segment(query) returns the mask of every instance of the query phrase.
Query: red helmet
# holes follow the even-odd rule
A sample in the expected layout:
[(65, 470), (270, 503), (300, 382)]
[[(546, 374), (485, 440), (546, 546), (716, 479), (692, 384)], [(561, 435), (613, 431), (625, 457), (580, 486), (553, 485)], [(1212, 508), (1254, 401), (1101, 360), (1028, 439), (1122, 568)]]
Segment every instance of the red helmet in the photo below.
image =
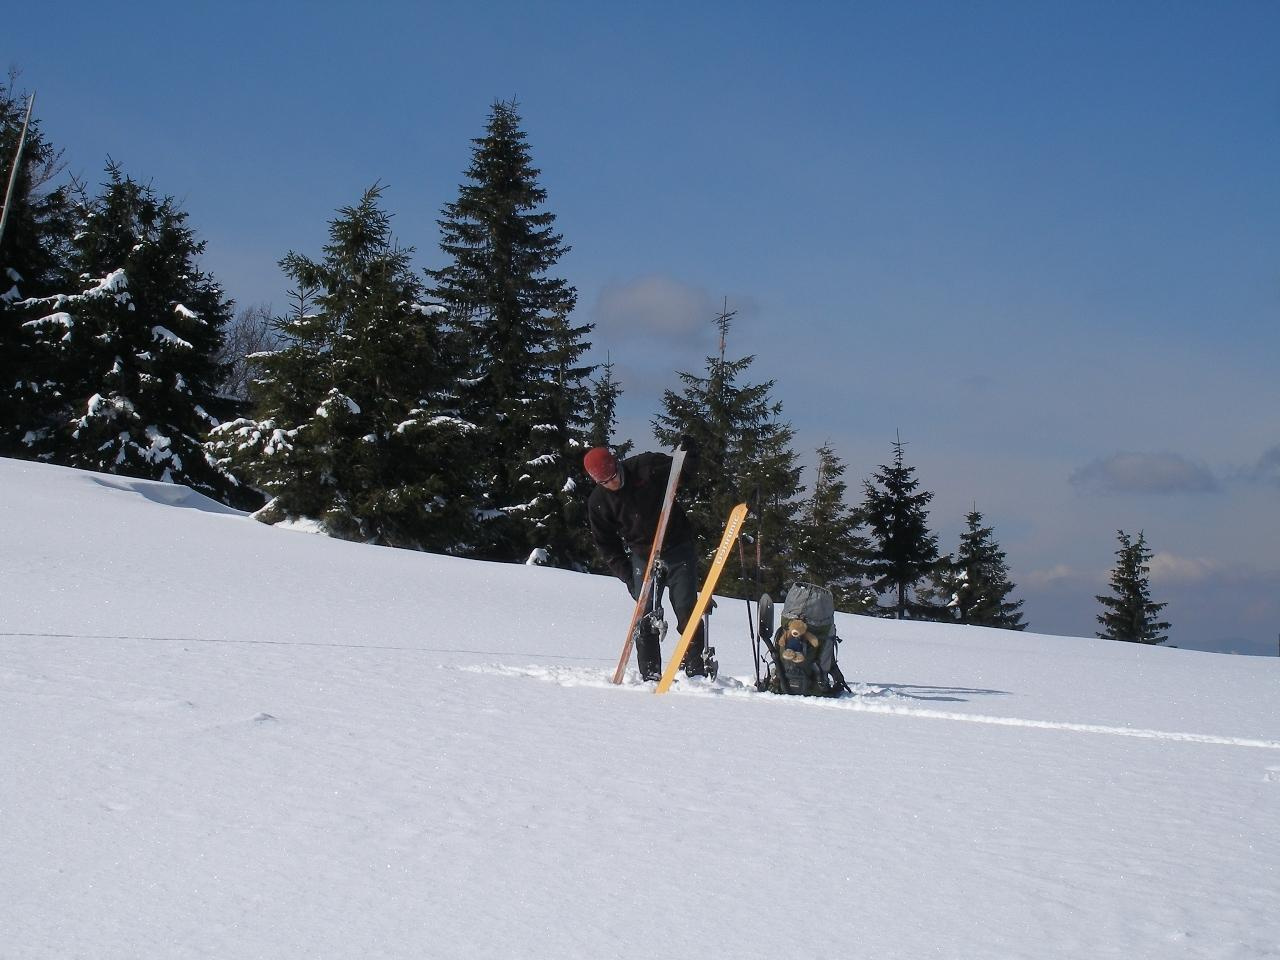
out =
[(584, 457), (584, 467), (587, 473), (598, 483), (605, 483), (611, 481), (618, 473), (618, 461), (611, 451), (604, 447), (595, 447), (588, 451)]

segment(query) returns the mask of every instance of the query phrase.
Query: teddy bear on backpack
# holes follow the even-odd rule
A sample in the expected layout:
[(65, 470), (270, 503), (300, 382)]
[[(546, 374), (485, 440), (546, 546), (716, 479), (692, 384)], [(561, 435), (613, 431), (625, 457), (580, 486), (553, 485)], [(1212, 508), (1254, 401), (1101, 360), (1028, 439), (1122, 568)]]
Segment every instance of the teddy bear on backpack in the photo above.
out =
[(771, 640), (762, 636), (770, 650), (773, 662), (767, 679), (761, 686), (778, 694), (810, 696), (836, 696), (849, 689), (837, 661), (837, 652), (840, 641), (835, 628), (834, 615), (834, 600), (830, 590), (820, 585), (801, 581), (790, 586), (783, 604), (780, 625)]

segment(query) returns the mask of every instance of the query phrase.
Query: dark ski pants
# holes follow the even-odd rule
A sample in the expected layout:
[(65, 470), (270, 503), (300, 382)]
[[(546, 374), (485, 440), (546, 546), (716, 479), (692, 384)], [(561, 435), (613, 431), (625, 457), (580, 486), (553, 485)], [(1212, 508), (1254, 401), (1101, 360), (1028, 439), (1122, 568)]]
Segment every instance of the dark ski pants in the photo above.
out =
[[(698, 569), (697, 556), (692, 543), (686, 542), (668, 547), (662, 552), (662, 560), (665, 567), (665, 573), (662, 586), (666, 588), (677, 622), (677, 630), (682, 634), (696, 604), (698, 587)], [(631, 555), (633, 596), (638, 596), (642, 583), (648, 556), (634, 551)], [(703, 628), (699, 622), (686, 654), (686, 663), (702, 658), (704, 646)], [(661, 602), (661, 591), (657, 599)]]

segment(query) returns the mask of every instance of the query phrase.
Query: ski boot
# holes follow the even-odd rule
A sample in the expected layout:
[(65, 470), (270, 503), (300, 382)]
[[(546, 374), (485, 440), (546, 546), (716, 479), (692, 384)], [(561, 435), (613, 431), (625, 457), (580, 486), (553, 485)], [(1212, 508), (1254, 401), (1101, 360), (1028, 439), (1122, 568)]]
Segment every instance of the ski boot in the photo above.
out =
[(709, 645), (709, 621), (710, 613), (703, 615), (701, 637), (691, 643), (683, 661), (682, 666), (685, 673), (690, 678), (699, 676), (714, 680), (718, 675), (719, 664), (715, 657), (715, 648)]
[(664, 617), (661, 596), (666, 570), (660, 558), (654, 563), (652, 573), (653, 585), (650, 593), (649, 608), (637, 624), (634, 643), (640, 675), (643, 681), (659, 681), (662, 674), (661, 643), (667, 631), (667, 624)]
[(634, 644), (640, 676), (643, 681), (655, 681), (660, 680), (662, 673), (660, 635), (660, 630), (655, 630), (648, 617), (644, 617), (637, 626)]
[(658, 606), (644, 616), (638, 624), (634, 643), (641, 678), (645, 681), (656, 681), (661, 679), (662, 672), (661, 653), (661, 643), (667, 631), (667, 624), (662, 614), (662, 606)]

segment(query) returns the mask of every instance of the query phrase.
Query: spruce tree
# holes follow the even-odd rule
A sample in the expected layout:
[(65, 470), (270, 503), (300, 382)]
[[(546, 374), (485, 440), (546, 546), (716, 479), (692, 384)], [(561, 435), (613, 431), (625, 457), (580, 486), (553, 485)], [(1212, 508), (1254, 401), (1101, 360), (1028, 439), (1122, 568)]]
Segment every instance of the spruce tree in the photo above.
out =
[(1154, 554), (1147, 548), (1144, 532), (1140, 532), (1136, 541), (1120, 529), (1117, 534), (1120, 546), (1116, 552), (1117, 562), (1111, 574), (1110, 582), (1113, 592), (1111, 596), (1096, 596), (1104, 609), (1097, 619), (1104, 629), (1096, 634), (1099, 638), (1149, 644), (1162, 644), (1168, 639), (1166, 631), (1170, 628), (1170, 623), (1157, 620), (1160, 611), (1168, 604), (1151, 602), (1149, 587), (1149, 561)]
[[(726, 310), (715, 318), (720, 334), (720, 354), (706, 358), (706, 376), (679, 371), (684, 387), (680, 393), (668, 390), (663, 397), (664, 412), (653, 420), (654, 435), (665, 447), (674, 448), (686, 435), (698, 451), (697, 470), (680, 484), (687, 495), (686, 510), (705, 559), (713, 555), (733, 504), (749, 500), (759, 515), (755, 524), (748, 524), (749, 535), (764, 538), (762, 579), (766, 588), (779, 588), (795, 577), (792, 550), (793, 517), (797, 511), (801, 469), (791, 447), (794, 432), (790, 424), (781, 420), (782, 403), (770, 399), (774, 381), (757, 384), (740, 383), (755, 358), (726, 359), (727, 336), (734, 313)], [(729, 565), (720, 581), (723, 594), (744, 597), (754, 591), (753, 578)]]
[(333, 220), (320, 262), (291, 251), (280, 263), (294, 285), (294, 312), (278, 322), (284, 345), (259, 357), (251, 393), (256, 406), (254, 417), (231, 422), (215, 431), (210, 446), (221, 461), (273, 498), (260, 515), (267, 523), (295, 517), (319, 521), (330, 534), (348, 539), (445, 552), (467, 552), (471, 544), (473, 426), (458, 416), (456, 395), (460, 348), (442, 323), (443, 309), (424, 303), (422, 285), (410, 267), (411, 250), (394, 244), (389, 216), (379, 205), (382, 188), (376, 185)]
[(632, 441), (618, 441), (615, 436), (617, 425), (617, 404), (622, 391), (613, 373), (614, 363), (609, 357), (599, 368), (600, 374), (591, 383), (591, 423), (588, 438), (589, 447), (607, 446), (611, 448), (619, 458), (625, 458), (633, 447)]
[(134, 182), (112, 163), (100, 197), (80, 201), (71, 265), (78, 284), (70, 290), (31, 302), (43, 315), (29, 323), (55, 389), (42, 391), (41, 419), (47, 426), (28, 439), (33, 454), (44, 460), (96, 471), (185, 484), (218, 500), (234, 499), (233, 482), (208, 459), (202, 446), (206, 431), (217, 422), (210, 412), (223, 371), (216, 360), (231, 307), (216, 282), (196, 265), (205, 243), (198, 240), (172, 197), (158, 197), (151, 187)]
[(945, 613), (940, 619), (959, 623), (1019, 630), (1026, 629), (1021, 610), (1024, 601), (1008, 599), (1016, 586), (1010, 581), (1005, 553), (993, 537), (993, 528), (983, 525), (983, 515), (975, 508), (966, 515), (966, 531), (962, 533), (958, 553), (954, 556), (948, 555), (940, 561), (931, 579), (931, 587), (920, 591), (925, 598), (940, 601), (935, 605)]
[(590, 539), (585, 506), (589, 489), (581, 459), (590, 445), (588, 437), (592, 427), (592, 391), (589, 377), (595, 368), (581, 361), (590, 344), (583, 339), (592, 327), (571, 324), (567, 311), (558, 311), (550, 317), (551, 337), (542, 372), (533, 382), (531, 411), (536, 421), (531, 431), (531, 452), (541, 451), (527, 463), (528, 485), (534, 497), (520, 514), (525, 521), (535, 555), (530, 558), (533, 562), (580, 570), (587, 570), (596, 552)]
[[(290, 291), (291, 311), (272, 321), (278, 345), (257, 355), (248, 388), (253, 415), (228, 422), (212, 430), (207, 447), (220, 466), (270, 499), (257, 517), (267, 523), (306, 519), (320, 521), (332, 507), (332, 475), (318, 459), (323, 447), (318, 430), (309, 429), (333, 383), (332, 356), (338, 340), (331, 316), (316, 305), (321, 289), (318, 276), (295, 276), (296, 286)], [(306, 273), (301, 261), (291, 254), (280, 262), (289, 275)]]
[(859, 533), (860, 520), (856, 512), (846, 502), (847, 485), (842, 478), (847, 468), (828, 442), (817, 448), (816, 478), (811, 496), (802, 506), (794, 528), (793, 558), (798, 574), (814, 582), (830, 586), (838, 609), (848, 612), (861, 612), (874, 604), (876, 595), (863, 583), (863, 568), (870, 550), (869, 541)]
[[(70, 272), (70, 242), (74, 231), (69, 188), (51, 186), (62, 168), (61, 153), (44, 138), (38, 115), (33, 114), (27, 132), (0, 243), (0, 456), (32, 457), (29, 442), (51, 430), (60, 397), (55, 372), (49, 368), (55, 357), (36, 348), (35, 323), (50, 312), (43, 300), (64, 289)], [(16, 72), (11, 71), (6, 82), (0, 79), (0, 199), (10, 183), (29, 100), (15, 91)]]
[(902, 441), (896, 440), (892, 465), (879, 466), (873, 481), (865, 481), (862, 514), (871, 533), (873, 546), (868, 568), (874, 590), (881, 595), (891, 591), (893, 604), (881, 609), (881, 613), (901, 619), (926, 613), (924, 605), (913, 602), (912, 589), (932, 573), (939, 561), (937, 538), (928, 528), (927, 506), (934, 496), (930, 491), (918, 490), (919, 484), (914, 467), (905, 466)]
[(921, 618), (950, 623), (959, 622), (958, 605), (961, 592), (965, 584), (967, 573), (957, 562), (955, 556), (949, 553), (938, 558), (929, 574), (915, 588), (916, 614)]
[(537, 550), (558, 566), (581, 567), (591, 556), (584, 537), (568, 533), (580, 524), (587, 490), (581, 467), (590, 406), (585, 384), (593, 368), (580, 362), (590, 327), (569, 322), (577, 291), (563, 279), (548, 275), (568, 249), (554, 229), (555, 215), (541, 208), (546, 202), (514, 102), (493, 104), (484, 136), (473, 141), (472, 161), (457, 199), (443, 209), (441, 250), (448, 262), (441, 269), (428, 271), (434, 297), (447, 307), (450, 319), (469, 346), (472, 366), (462, 394), (463, 414), (480, 428), (477, 474), (482, 477), (481, 527), (473, 555), (487, 559), (520, 560)]

